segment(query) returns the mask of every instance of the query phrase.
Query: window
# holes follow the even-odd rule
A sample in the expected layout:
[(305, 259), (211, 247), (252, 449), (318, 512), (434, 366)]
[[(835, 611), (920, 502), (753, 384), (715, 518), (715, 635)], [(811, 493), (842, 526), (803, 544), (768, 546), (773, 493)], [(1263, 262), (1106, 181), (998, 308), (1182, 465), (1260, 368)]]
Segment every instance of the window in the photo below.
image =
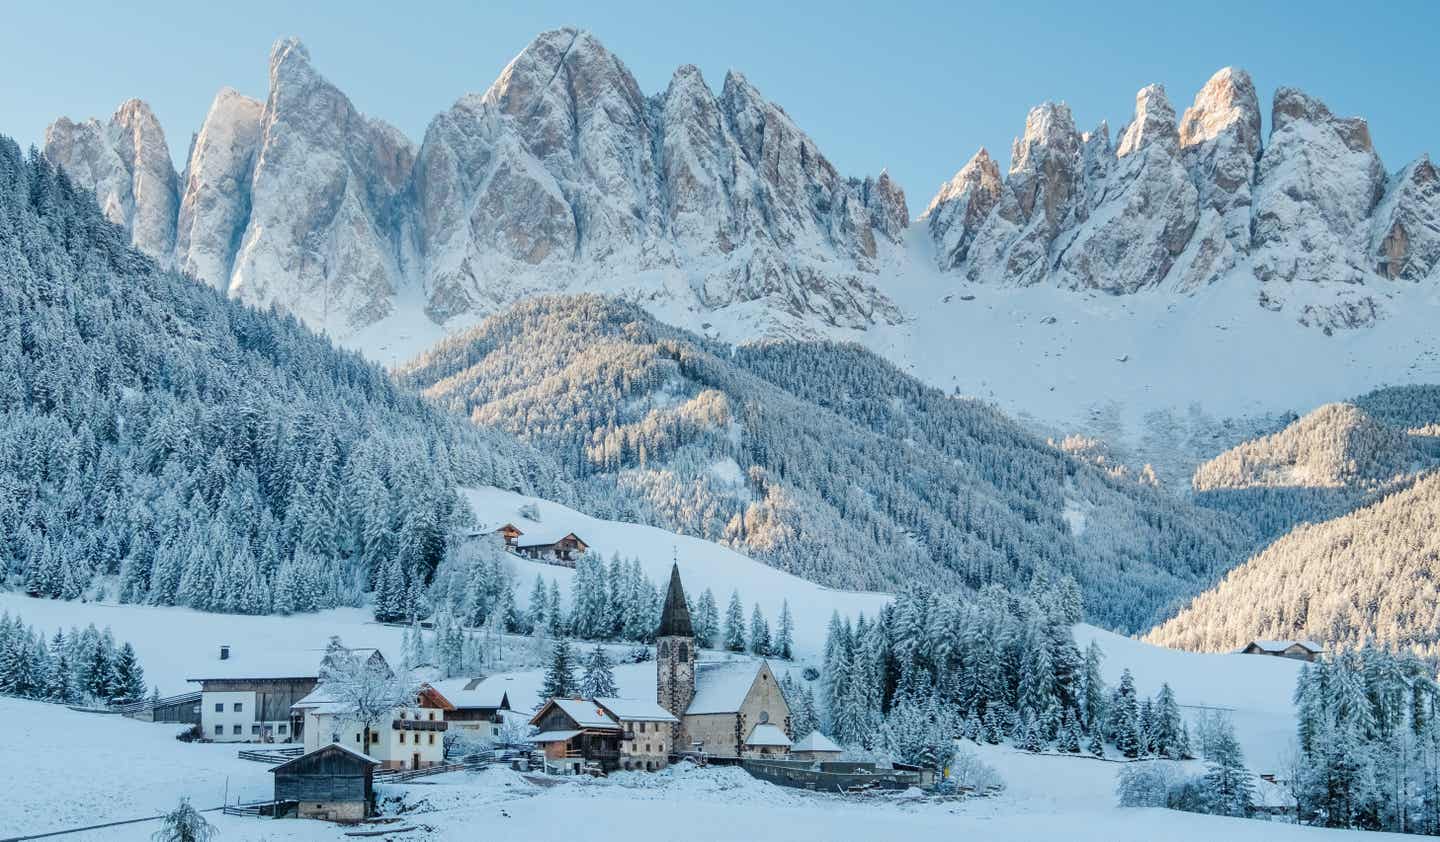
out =
[(378, 731), (372, 731), (370, 741), (373, 745), (373, 743), (378, 743), (380, 740), (380, 736)]
[(220, 713), (224, 711), (224, 706), (222, 702), (216, 702), (215, 705), (215, 712)]
[(288, 724), (284, 723), (280, 723), (278, 726), (278, 733), (282, 734), (286, 734), (288, 729)]
[(356, 745), (357, 743), (358, 745), (361, 741), (361, 736), (363, 736), (359, 733), (356, 733), (355, 738)]
[(428, 735), (428, 742), (431, 746), (435, 744), (435, 735), (432, 733)]
[(242, 726), (239, 724), (234, 724), (232, 727), (232, 735), (240, 735), (242, 732)]
[(260, 732), (260, 726), (257, 724), (251, 724), (251, 735), (258, 735)]
[(678, 644), (678, 660), (681, 662), (687, 662), (689, 655), (688, 644), (683, 641)]
[(428, 719), (431, 721), (435, 721), (435, 715), (434, 711), (430, 711), (428, 715)]
[(242, 712), (243, 706), (241, 702), (234, 702), (233, 705), (233, 712), (237, 713)]
[(399, 711), (399, 719), (404, 720), (407, 718), (407, 712), (403, 710)]
[(223, 735), (224, 732), (223, 725), (217, 723), (214, 727), (214, 731), (216, 735)]
[(641, 721), (638, 725), (638, 731), (642, 733), (645, 731), (645, 723)]
[(406, 741), (406, 734), (402, 731), (399, 736), (399, 742), (403, 745)]

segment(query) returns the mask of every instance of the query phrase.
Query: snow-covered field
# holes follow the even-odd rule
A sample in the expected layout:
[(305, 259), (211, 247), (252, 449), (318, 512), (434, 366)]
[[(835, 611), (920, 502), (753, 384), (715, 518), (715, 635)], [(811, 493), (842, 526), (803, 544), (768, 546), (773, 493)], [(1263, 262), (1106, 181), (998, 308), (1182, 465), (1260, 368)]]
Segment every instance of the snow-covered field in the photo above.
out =
[[(1082, 757), (1031, 756), (1009, 748), (983, 746), (978, 751), (1006, 779), (1006, 792), (994, 798), (956, 801), (895, 797), (858, 799), (784, 789), (753, 779), (739, 769), (677, 767), (660, 774), (621, 773), (601, 781), (562, 779), (542, 787), (504, 768), (440, 776), (423, 783), (380, 786), (381, 799), (404, 799), (403, 825), (418, 828), (395, 839), (452, 840), (491, 838), (540, 840), (661, 838), (666, 828), (685, 828), (684, 838), (696, 840), (788, 839), (793, 840), (875, 840), (909, 838), (1124, 840), (1300, 840), (1336, 838), (1383, 839), (1373, 835), (1343, 837), (1333, 832), (1280, 824), (1114, 806), (1114, 778), (1121, 765)], [(188, 794), (198, 808), (219, 805), (227, 777), (231, 795), (262, 796), (271, 783), (264, 765), (235, 759), (233, 746), (182, 744), (171, 739), (174, 727), (124, 721), (42, 704), (0, 699), (0, 715), (27, 724), (23, 735), (46, 748), (24, 763), (0, 764), (7, 808), (0, 816), (0, 837), (142, 816)], [(323, 822), (228, 817), (207, 813), (225, 840), (344, 840), (344, 829)], [(73, 834), (62, 839), (147, 841), (157, 825), (150, 822)]]

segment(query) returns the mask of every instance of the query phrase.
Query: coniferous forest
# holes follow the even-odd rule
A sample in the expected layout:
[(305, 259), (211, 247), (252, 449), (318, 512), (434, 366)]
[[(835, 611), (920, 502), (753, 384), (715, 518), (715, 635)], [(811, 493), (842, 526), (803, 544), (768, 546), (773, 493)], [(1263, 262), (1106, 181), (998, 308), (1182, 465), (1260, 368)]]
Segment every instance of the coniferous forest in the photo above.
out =
[(167, 272), (128, 247), (124, 233), (102, 217), (93, 200), (44, 159), (0, 138), (0, 456), (0, 565), (11, 582), (37, 596), (78, 598), (104, 576), (114, 576), (120, 600), (243, 613), (285, 612), (356, 603), (380, 576), (410, 591), (423, 587), (448, 552), (451, 529), (467, 517), (454, 491), (459, 484), (490, 484), (569, 499), (554, 462), (502, 434), (454, 420), (394, 385), (379, 367), (338, 349), (288, 316), (245, 307), (182, 275)]

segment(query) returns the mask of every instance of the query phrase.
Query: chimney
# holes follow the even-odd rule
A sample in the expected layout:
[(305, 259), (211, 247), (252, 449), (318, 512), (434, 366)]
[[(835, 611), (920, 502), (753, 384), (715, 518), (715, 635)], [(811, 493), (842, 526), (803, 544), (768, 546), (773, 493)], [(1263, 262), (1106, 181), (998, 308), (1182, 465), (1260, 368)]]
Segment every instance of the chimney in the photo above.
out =
[(219, 654), (219, 660), (228, 660), (230, 656), (230, 645), (220, 645)]

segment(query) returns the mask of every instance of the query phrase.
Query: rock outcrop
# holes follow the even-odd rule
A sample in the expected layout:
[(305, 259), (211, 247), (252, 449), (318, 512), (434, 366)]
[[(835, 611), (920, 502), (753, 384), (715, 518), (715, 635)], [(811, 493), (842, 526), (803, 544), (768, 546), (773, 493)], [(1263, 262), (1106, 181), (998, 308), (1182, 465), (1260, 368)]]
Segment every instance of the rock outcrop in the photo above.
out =
[(1432, 277), (1440, 263), (1440, 175), (1428, 155), (1423, 155), (1396, 176), (1375, 213), (1371, 236), (1370, 257), (1375, 272), (1387, 278), (1419, 281)]
[(94, 193), (106, 217), (129, 232), (132, 245), (165, 264), (170, 261), (175, 242), (178, 201), (178, 181), (161, 126), (148, 104), (134, 98), (123, 102), (105, 125), (92, 118), (80, 124), (63, 117), (46, 129), (44, 155), (59, 165), (76, 184)]
[(941, 269), (951, 269), (964, 264), (977, 231), (1001, 196), (1003, 184), (998, 165), (982, 146), (951, 180), (941, 187), (920, 219), (925, 222), (936, 247), (936, 253)]
[(235, 255), (244, 236), (250, 215), (250, 184), (261, 133), (264, 104), (226, 87), (215, 98), (200, 131), (193, 141), (184, 177), (176, 239), (176, 262), (179, 269), (219, 289), (228, 289)]

